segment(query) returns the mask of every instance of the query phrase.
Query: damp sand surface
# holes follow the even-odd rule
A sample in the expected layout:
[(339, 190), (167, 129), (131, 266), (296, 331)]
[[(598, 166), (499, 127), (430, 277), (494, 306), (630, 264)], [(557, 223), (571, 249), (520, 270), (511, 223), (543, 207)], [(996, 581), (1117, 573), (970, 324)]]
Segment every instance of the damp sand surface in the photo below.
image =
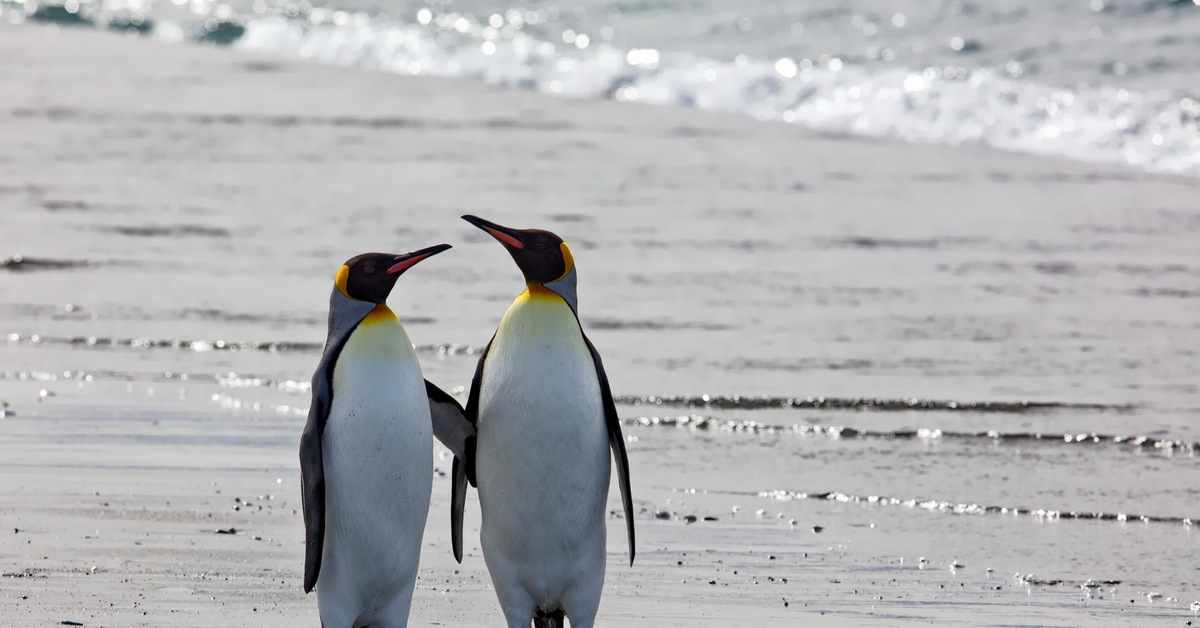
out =
[[(0, 623), (7, 625), (167, 626), (318, 625), (315, 599), (300, 592), (302, 541), (296, 448), (324, 328), (330, 280), (339, 263), (363, 250), (406, 251), (445, 241), (456, 247), (405, 275), (390, 301), (417, 345), (427, 377), (462, 397), (481, 347), (521, 285), (517, 271), (497, 244), (457, 218), (473, 212), (506, 224), (550, 228), (570, 241), (579, 267), (582, 323), (604, 356), (629, 441), (639, 536), (638, 561), (630, 568), (614, 498), (604, 625), (1035, 626), (1188, 625), (1200, 596), (1194, 533), (1200, 405), (1196, 180), (962, 147), (905, 146), (691, 111), (561, 99), (448, 81), (356, 72), (203, 47), (170, 46), (95, 32), (3, 26), (0, 32), (5, 89), (0, 94), (0, 401)], [(500, 617), (478, 545), (478, 504), (468, 502), (466, 559), (455, 564), (448, 543), (449, 460), (440, 449), (413, 625), (495, 625)]]

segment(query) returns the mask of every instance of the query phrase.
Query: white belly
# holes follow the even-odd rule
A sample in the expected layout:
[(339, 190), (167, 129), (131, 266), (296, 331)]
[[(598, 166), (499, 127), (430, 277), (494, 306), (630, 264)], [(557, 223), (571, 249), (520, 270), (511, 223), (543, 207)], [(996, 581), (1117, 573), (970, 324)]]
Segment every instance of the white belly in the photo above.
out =
[(481, 541), (492, 577), (516, 580), (540, 604), (553, 605), (571, 586), (598, 586), (603, 580), (605, 549), (605, 511), (609, 481), (607, 431), (595, 367), (573, 314), (559, 298), (519, 298), (503, 319), (485, 364), (481, 389), (477, 443), (477, 476), (482, 518)]
[(339, 605), (360, 606), (364, 614), (410, 588), (416, 575), (431, 490), (432, 468), (432, 428), (423, 377), (408, 337), (395, 317), (362, 324), (349, 338), (334, 368), (332, 406), (322, 439), (326, 485), (326, 526), (322, 567), (317, 590), (327, 598), (338, 598)]

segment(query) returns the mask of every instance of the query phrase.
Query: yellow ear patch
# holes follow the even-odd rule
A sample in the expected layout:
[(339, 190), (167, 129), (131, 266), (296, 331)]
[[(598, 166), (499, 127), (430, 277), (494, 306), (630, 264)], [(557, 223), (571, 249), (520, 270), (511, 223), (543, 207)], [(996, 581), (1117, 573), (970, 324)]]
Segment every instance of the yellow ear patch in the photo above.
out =
[(564, 261), (564, 274), (554, 281), (562, 280), (571, 272), (574, 267), (574, 263), (573, 256), (566, 242), (561, 242), (560, 247)]
[(338, 271), (335, 278), (335, 285), (342, 295), (351, 298), (347, 291), (347, 284), (350, 270), (348, 266), (342, 265)]

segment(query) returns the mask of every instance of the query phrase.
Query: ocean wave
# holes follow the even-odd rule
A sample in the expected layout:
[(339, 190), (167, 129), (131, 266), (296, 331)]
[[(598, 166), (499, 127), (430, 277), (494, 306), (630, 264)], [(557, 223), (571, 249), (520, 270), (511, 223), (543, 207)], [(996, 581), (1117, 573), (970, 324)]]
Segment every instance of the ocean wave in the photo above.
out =
[(872, 70), (827, 55), (816, 59), (752, 59), (742, 55), (728, 63), (692, 54), (645, 49), (620, 50), (607, 44), (574, 39), (570, 44), (551, 43), (506, 24), (490, 25), (459, 14), (423, 15), (424, 24), (373, 20), (365, 15), (327, 14), (300, 19), (277, 16), (251, 20), (235, 47), (337, 65), (406, 74), (460, 78), (572, 97), (612, 99), (740, 114), (833, 132), (950, 145), (979, 145), (1020, 152), (1060, 156), (1089, 162), (1125, 164), (1159, 172), (1200, 175), (1200, 101), (1180, 94), (1139, 92), (1113, 87), (1064, 89), (1023, 81), (996, 70), (962, 67)]
[(421, 9), (411, 21), (288, 3), (256, 3), (253, 11), (241, 15), (226, 5), (196, 0), (200, 13), (178, 22), (116, 3), (111, 7), (91, 0), (39, 5), (0, 0), (0, 16), (10, 21), (46, 21), (136, 32), (163, 40), (230, 44), (241, 49), (344, 66), (403, 74), (459, 78), (565, 96), (619, 100), (730, 113), (795, 124), (827, 132), (949, 145), (977, 145), (1024, 153), (1064, 157), (1085, 162), (1128, 165), (1155, 172), (1200, 176), (1200, 94), (1175, 90), (1138, 91), (1112, 86), (1053, 87), (1028, 80), (1019, 60), (999, 69), (949, 65), (911, 68), (861, 65), (838, 56), (757, 58), (742, 54), (727, 62), (692, 53), (643, 48), (622, 49), (546, 20), (545, 11), (510, 10), (481, 20), (469, 14)]

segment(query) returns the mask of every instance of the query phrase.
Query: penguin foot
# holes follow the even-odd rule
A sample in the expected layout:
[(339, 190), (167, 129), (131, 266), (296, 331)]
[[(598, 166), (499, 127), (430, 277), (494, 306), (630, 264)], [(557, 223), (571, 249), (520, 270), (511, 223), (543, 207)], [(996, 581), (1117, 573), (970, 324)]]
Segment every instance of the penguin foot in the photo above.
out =
[(562, 610), (558, 610), (547, 613), (539, 609), (533, 620), (534, 628), (564, 628), (565, 624), (565, 614)]

